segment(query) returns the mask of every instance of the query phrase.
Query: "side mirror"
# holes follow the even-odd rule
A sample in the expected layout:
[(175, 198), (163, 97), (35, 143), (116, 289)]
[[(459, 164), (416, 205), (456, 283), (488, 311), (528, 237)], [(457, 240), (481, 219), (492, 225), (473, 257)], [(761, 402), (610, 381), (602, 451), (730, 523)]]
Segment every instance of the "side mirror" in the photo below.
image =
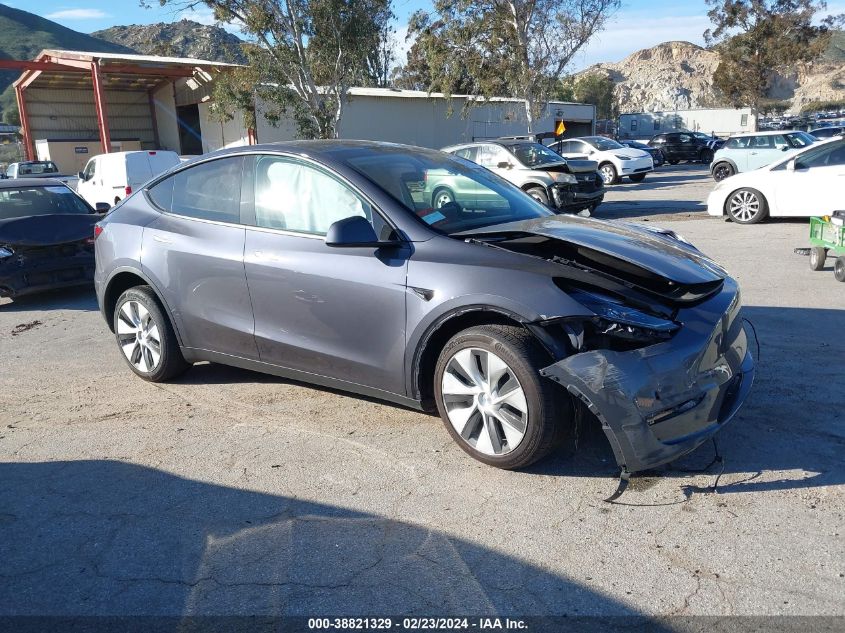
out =
[(361, 216), (353, 216), (334, 222), (329, 228), (325, 240), (326, 246), (337, 247), (368, 247), (375, 248), (398, 245), (399, 241), (380, 241), (369, 221)]
[(512, 167), (511, 163), (506, 161), (502, 161), (497, 164), (497, 168), (504, 169), (508, 169)]
[(789, 150), (790, 148), (789, 146), (785, 146), (781, 148), (781, 151), (785, 152)]
[(85, 177), (83, 172), (81, 171), (79, 172), (78, 172), (77, 176), (80, 181), (85, 181)]
[(111, 205), (107, 203), (103, 202), (97, 202), (95, 205), (95, 210), (99, 213), (105, 213), (109, 211), (111, 207)]

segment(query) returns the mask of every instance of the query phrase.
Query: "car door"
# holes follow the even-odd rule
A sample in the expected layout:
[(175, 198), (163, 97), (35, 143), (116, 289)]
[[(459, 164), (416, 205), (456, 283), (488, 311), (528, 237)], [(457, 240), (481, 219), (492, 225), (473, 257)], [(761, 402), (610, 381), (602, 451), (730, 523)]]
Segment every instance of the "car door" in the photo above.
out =
[(787, 169), (788, 159), (782, 165), (774, 168), (773, 172), (777, 171), (776, 186), (776, 210), (778, 215), (806, 216), (819, 216), (831, 213), (836, 210), (845, 209), (845, 197), (842, 192), (845, 191), (845, 141), (833, 142), (807, 150), (794, 158), (794, 170)]
[(677, 158), (683, 160), (696, 160), (698, 157), (698, 147), (692, 134), (680, 133), (672, 136), (676, 136), (676, 146), (677, 148), (675, 152)]
[[(783, 157), (778, 148), (774, 145), (775, 135), (762, 135), (750, 138), (750, 149), (748, 152), (747, 170), (754, 170), (769, 164), (778, 158)], [(778, 135), (781, 143), (781, 147), (786, 146), (786, 141), (783, 135)]]
[(272, 155), (253, 156), (249, 175), (243, 181), (252, 193), (252, 217), (246, 219), (245, 267), (255, 318), (255, 338), (262, 361), (299, 371), (324, 376), (395, 393), (405, 394), (404, 369), (406, 279), (411, 244), (391, 247), (334, 247), (326, 245), (325, 236), (331, 223), (352, 216), (366, 216), (381, 239), (387, 239), (394, 230), (366, 198), (342, 179), (320, 166), (291, 157)]
[(141, 259), (142, 268), (156, 283), (174, 317), (184, 346), (239, 357), (257, 360), (258, 354), (254, 336), (254, 321), (243, 261), (245, 230), (240, 221), (241, 188), (243, 157), (220, 158), (200, 163), (175, 173), (146, 190), (146, 198), (162, 213), (144, 229)]
[(77, 187), (77, 191), (87, 202), (93, 206), (98, 202), (105, 202), (105, 200), (97, 200), (97, 192), (95, 179), (101, 178), (97, 168), (98, 158), (94, 157), (89, 160), (82, 173), (82, 177), (78, 183)]

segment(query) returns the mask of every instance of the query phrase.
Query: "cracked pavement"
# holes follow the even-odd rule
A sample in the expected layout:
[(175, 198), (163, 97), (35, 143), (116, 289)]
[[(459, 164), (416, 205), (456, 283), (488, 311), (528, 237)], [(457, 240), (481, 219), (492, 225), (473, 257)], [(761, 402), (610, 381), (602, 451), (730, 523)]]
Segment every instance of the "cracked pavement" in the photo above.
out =
[[(649, 175), (650, 190), (623, 185), (609, 192), (608, 215), (635, 217), (662, 195), (667, 202), (639, 221), (665, 222), (726, 266), (741, 282), (746, 313), (759, 333), (762, 352), (754, 391), (738, 418), (717, 437), (727, 464), (716, 495), (710, 490), (716, 472), (693, 473), (712, 459), (707, 445), (670, 469), (635, 477), (617, 506), (602, 502), (615, 488), (615, 462), (599, 428), (587, 424), (575, 453), (571, 447), (525, 472), (503, 472), (473, 461), (450, 441), (438, 418), (387, 404), (223, 366), (201, 364), (173, 383), (153, 386), (138, 379), (125, 366), (88, 290), (62, 292), (0, 305), (0, 615), (167, 615), (248, 614), (271, 615), (460, 614), (845, 615), (845, 559), (843, 555), (845, 366), (845, 287), (834, 280), (831, 265), (816, 274), (792, 248), (806, 245), (807, 223), (789, 220), (742, 228), (690, 210), (709, 188), (697, 167), (686, 166)], [(683, 202), (672, 212), (671, 197)]]

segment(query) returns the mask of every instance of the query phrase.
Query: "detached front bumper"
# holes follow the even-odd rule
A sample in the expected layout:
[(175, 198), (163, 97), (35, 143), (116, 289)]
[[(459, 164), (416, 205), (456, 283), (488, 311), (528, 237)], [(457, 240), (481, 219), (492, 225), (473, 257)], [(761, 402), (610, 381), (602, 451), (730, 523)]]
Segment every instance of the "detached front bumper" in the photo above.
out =
[(593, 191), (577, 191), (572, 187), (554, 186), (550, 188), (550, 201), (558, 211), (577, 211), (589, 207), (596, 207), (603, 201), (605, 192), (603, 188), (598, 188)]
[(541, 374), (560, 384), (585, 403), (601, 422), (620, 467), (629, 472), (646, 470), (674, 460), (693, 450), (712, 436), (735, 416), (750, 392), (755, 369), (741, 315), (740, 296), (736, 283), (728, 279), (718, 295), (701, 305), (680, 311), (677, 320), (684, 324), (672, 340), (636, 350), (623, 352), (604, 350), (587, 351), (568, 357), (542, 370)]

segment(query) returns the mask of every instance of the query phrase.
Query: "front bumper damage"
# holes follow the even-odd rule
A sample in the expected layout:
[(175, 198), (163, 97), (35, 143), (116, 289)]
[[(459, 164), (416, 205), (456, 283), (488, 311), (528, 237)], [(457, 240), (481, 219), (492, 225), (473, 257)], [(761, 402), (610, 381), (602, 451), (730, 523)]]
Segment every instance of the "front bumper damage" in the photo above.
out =
[(543, 369), (541, 374), (560, 384), (583, 402), (600, 421), (622, 472), (642, 471), (670, 462), (693, 450), (711, 437), (736, 415), (751, 390), (755, 368), (741, 314), (740, 295), (735, 283), (728, 278), (719, 294), (700, 305), (678, 311), (678, 320), (683, 326), (671, 340), (631, 351), (592, 350), (574, 354)]

